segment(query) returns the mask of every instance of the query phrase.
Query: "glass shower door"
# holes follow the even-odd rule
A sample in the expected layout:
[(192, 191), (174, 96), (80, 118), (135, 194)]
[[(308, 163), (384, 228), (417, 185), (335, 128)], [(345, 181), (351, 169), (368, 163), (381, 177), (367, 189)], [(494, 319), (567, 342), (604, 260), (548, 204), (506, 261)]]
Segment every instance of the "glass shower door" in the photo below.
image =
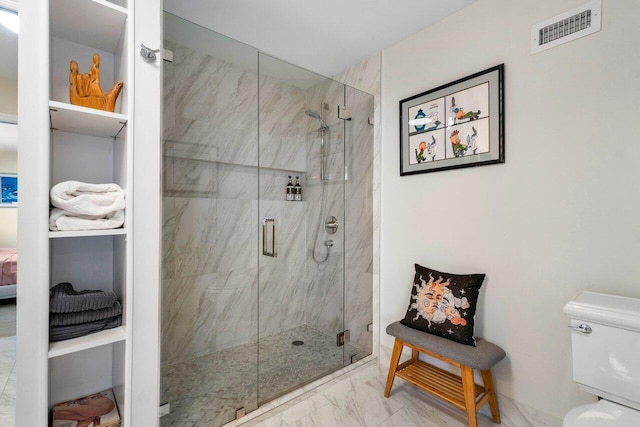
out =
[(163, 102), (164, 119), (162, 320), (161, 363), (161, 403), (170, 403), (170, 413), (160, 418), (160, 426), (219, 426), (257, 408), (257, 357), (258, 231), (254, 224), (257, 216), (258, 178), (257, 122), (258, 115), (257, 86), (257, 50), (170, 14), (164, 13), (164, 48), (173, 52), (173, 62), (163, 62), (164, 85)]
[(345, 355), (341, 335), (344, 329), (344, 122), (337, 117), (337, 108), (344, 103), (344, 85), (263, 54), (259, 54), (259, 224), (260, 230), (258, 316), (258, 398), (260, 405), (345, 366)]
[(347, 352), (352, 361), (359, 360), (371, 354), (373, 347), (373, 335), (371, 326), (373, 322), (373, 275), (374, 269), (373, 246), (373, 174), (374, 152), (373, 146), (374, 134), (373, 118), (374, 114), (374, 102), (372, 95), (345, 85), (345, 102), (351, 114), (351, 119), (345, 122), (345, 229), (347, 233), (345, 239), (345, 329), (350, 331), (350, 338), (347, 348)]
[[(259, 52), (253, 48), (165, 12), (164, 19), (165, 48), (173, 52), (173, 62), (164, 62), (163, 124), (164, 128), (161, 401), (170, 404), (170, 414), (161, 417), (160, 426), (222, 425), (254, 410), (259, 406), (371, 354), (372, 338), (369, 326), (372, 320), (373, 227), (372, 198), (373, 129), (368, 120), (373, 113), (372, 96)], [(351, 118), (338, 117), (338, 106), (346, 106)]]

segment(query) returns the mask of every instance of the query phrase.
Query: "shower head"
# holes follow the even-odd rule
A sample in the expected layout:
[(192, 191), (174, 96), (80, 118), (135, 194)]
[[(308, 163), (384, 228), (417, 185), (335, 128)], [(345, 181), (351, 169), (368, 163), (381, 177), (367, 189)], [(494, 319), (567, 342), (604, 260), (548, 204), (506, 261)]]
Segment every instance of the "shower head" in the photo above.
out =
[(322, 130), (328, 130), (329, 128), (325, 122), (323, 120), (320, 115), (320, 114), (315, 111), (311, 110), (306, 110), (305, 113), (308, 116), (319, 121), (320, 122), (322, 127), (318, 130), (324, 131)]
[(310, 110), (306, 110), (305, 113), (308, 116), (315, 119), (321, 120), (320, 116), (316, 111)]

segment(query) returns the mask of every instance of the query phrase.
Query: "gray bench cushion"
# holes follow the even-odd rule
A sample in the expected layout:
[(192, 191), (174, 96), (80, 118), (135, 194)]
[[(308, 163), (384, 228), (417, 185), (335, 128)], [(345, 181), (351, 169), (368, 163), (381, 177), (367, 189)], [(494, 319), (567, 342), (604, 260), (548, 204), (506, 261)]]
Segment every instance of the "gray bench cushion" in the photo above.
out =
[(453, 341), (414, 329), (405, 326), (398, 321), (391, 324), (385, 329), (388, 334), (407, 342), (468, 366), (474, 369), (485, 370), (489, 370), (506, 356), (506, 353), (498, 346), (485, 340), (477, 338), (475, 347), (458, 343)]

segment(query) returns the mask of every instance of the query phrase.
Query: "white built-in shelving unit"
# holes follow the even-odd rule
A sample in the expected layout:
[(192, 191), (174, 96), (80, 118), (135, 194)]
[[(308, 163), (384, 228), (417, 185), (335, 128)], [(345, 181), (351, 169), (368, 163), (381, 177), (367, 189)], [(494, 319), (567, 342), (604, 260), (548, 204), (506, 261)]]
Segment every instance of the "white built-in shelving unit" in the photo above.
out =
[[(130, 87), (133, 80), (131, 64), (132, 47), (129, 38), (132, 33), (127, 6), (103, 0), (50, 0), (50, 92), (49, 109), (51, 130), (49, 143), (50, 167), (49, 188), (60, 182), (71, 180), (94, 183), (116, 183), (124, 189), (127, 203), (131, 202), (132, 172), (132, 133), (128, 126), (129, 112), (133, 110)], [(131, 334), (128, 327), (131, 310), (131, 246), (126, 227), (112, 230), (62, 231), (49, 231), (50, 286), (63, 282), (71, 282), (76, 289), (97, 289), (116, 292), (123, 307), (123, 321), (121, 327), (49, 344), (48, 356), (49, 360), (49, 407), (58, 402), (83, 396), (113, 387), (124, 421), (130, 397), (130, 380), (127, 374), (131, 356)], [(117, 101), (115, 113), (69, 104), (69, 64), (73, 59), (79, 64), (79, 73), (89, 73), (94, 53), (100, 54), (100, 80), (102, 91), (107, 93), (118, 80), (125, 83)], [(130, 224), (130, 210), (127, 205), (125, 224)], [(83, 367), (80, 376), (76, 367)]]
[[(158, 424), (159, 396), (159, 362), (160, 170), (161, 158), (160, 125), (161, 86), (160, 61), (143, 62), (135, 47), (141, 43), (158, 48), (161, 44), (161, 0), (32, 0), (20, 3), (20, 32), (19, 65), (19, 153), (20, 202), (18, 220), (19, 281), (18, 290), (16, 425), (45, 427), (50, 423), (50, 410), (55, 403), (114, 388), (124, 426), (153, 426)], [(49, 231), (49, 191), (53, 185), (69, 180), (96, 183), (117, 183), (125, 190), (126, 208), (124, 227), (113, 230)], [(49, 344), (49, 289), (61, 282), (70, 282), (78, 290), (95, 289), (115, 292), (123, 305), (123, 322), (121, 327)], [(75, 59), (80, 73), (89, 73), (95, 53), (100, 55), (101, 89), (106, 93), (118, 80), (124, 83), (113, 113), (69, 104), (69, 62)]]
[[(18, 381), (18, 399), (25, 396), (22, 392), (31, 382), (36, 402), (28, 414), (18, 401), (16, 425), (47, 425), (49, 409), (56, 403), (113, 387), (124, 425), (130, 425), (132, 335), (130, 326), (132, 317), (132, 246), (130, 236), (132, 213), (133, 134), (129, 115), (133, 110), (133, 23), (127, 1), (83, 0), (40, 0), (26, 3), (20, 10), (21, 23), (29, 21), (28, 27), (39, 29), (28, 35), (20, 35), (21, 51), (25, 45), (38, 46), (31, 53), (34, 68), (20, 74), (20, 104), (31, 104), (31, 111), (19, 110), (20, 121), (32, 136), (19, 146), (20, 173), (22, 198), (20, 216), (26, 211), (28, 218), (18, 224), (27, 230), (19, 230), (20, 273), (25, 279), (18, 291), (19, 324), (23, 319), (24, 328), (18, 327), (18, 358), (29, 345), (23, 332), (44, 345), (44, 350), (28, 356), (22, 366), (35, 369), (39, 376), (21, 375)], [(48, 192), (54, 184), (69, 180), (97, 183), (116, 183), (124, 189), (127, 203), (125, 227), (112, 230), (48, 231)], [(123, 307), (123, 321), (120, 327), (54, 343), (48, 343), (48, 289), (60, 282), (71, 282), (77, 290), (91, 289), (115, 292)], [(75, 60), (81, 73), (89, 73), (95, 53), (100, 54), (100, 81), (102, 90), (107, 93), (117, 80), (125, 82), (113, 113), (69, 104), (69, 62)], [(37, 82), (38, 89), (24, 89), (24, 78)], [(34, 36), (48, 42), (40, 46), (33, 41)], [(20, 313), (27, 310), (32, 312), (33, 321)], [(44, 103), (42, 89), (47, 90), (48, 98)], [(45, 123), (41, 114), (45, 108), (48, 116)], [(37, 272), (22, 272), (37, 265)]]

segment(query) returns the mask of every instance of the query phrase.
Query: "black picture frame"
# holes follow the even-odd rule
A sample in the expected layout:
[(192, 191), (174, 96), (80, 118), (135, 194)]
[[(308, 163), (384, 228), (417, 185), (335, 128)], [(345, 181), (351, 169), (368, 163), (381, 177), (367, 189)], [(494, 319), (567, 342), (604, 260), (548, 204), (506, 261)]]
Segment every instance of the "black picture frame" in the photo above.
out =
[(400, 135), (400, 176), (501, 163), (505, 163), (504, 136), (504, 63), (399, 101)]

